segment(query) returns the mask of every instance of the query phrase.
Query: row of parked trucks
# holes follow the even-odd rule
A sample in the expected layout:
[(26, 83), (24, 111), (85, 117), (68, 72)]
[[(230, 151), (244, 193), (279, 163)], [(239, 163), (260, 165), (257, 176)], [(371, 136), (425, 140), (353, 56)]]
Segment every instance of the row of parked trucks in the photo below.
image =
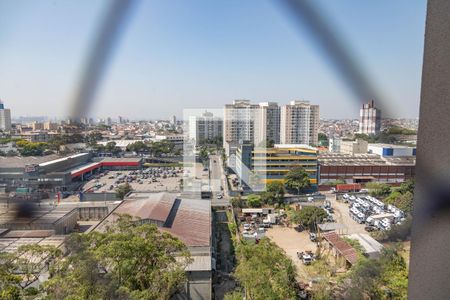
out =
[(357, 197), (353, 195), (343, 194), (343, 200), (350, 203), (349, 214), (354, 220), (360, 224), (366, 224), (366, 230), (370, 231), (377, 230), (389, 230), (393, 224), (401, 224), (405, 219), (405, 213), (401, 210), (392, 205), (387, 205), (374, 197), (368, 196)]

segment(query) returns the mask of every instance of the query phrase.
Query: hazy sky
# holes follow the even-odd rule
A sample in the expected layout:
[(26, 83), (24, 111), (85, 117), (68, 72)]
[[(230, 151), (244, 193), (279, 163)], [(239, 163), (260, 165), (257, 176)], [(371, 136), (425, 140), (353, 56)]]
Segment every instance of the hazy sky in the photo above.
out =
[[(201, 0), (167, 0), (151, 1), (142, 0), (134, 10), (120, 41), (97, 96), (91, 115), (115, 117), (119, 115), (131, 118), (165, 118), (173, 115), (182, 116), (182, 108), (219, 108), (235, 99), (250, 99), (255, 102), (276, 101), (282, 104), (295, 99), (304, 99), (320, 105), (321, 117), (358, 118), (358, 109), (352, 94), (303, 32), (299, 31), (274, 0)], [(77, 83), (88, 48), (108, 1), (99, 0), (55, 1), (0, 0), (0, 97), (11, 110), (13, 117), (37, 115), (62, 116), (68, 114), (68, 105)], [(345, 36), (345, 40), (390, 104), (390, 111), (402, 117), (417, 117), (418, 113), (426, 5), (425, 0), (320, 0), (323, 12), (339, 31)]]

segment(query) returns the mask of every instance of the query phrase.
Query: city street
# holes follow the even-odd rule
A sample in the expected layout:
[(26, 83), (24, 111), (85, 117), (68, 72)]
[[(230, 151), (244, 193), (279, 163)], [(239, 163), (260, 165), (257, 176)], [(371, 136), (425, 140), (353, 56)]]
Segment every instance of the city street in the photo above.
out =
[[(228, 206), (229, 204), (228, 190), (225, 184), (225, 175), (222, 166), (222, 161), (220, 155), (210, 155), (210, 184), (213, 195), (211, 204), (214, 206)], [(217, 199), (217, 193), (223, 192), (223, 199)]]

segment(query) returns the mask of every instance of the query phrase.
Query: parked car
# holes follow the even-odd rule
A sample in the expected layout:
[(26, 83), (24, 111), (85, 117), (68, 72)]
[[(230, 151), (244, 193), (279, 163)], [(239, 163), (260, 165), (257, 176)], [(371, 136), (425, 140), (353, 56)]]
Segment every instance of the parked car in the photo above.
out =
[(317, 235), (314, 233), (309, 233), (309, 237), (311, 241), (315, 242), (317, 238)]

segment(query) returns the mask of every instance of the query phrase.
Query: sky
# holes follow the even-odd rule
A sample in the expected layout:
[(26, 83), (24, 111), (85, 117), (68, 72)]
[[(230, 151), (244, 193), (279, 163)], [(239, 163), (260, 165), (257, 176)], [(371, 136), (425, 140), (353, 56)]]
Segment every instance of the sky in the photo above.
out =
[[(122, 116), (133, 119), (156, 119), (183, 115), (183, 109), (200, 108), (221, 108), (234, 99), (249, 99), (254, 102), (275, 101), (283, 105), (292, 100), (307, 100), (320, 106), (320, 115), (324, 118), (358, 118), (359, 103), (365, 99), (357, 99), (307, 33), (296, 25), (277, 0), (191, 0), (142, 0), (137, 2), (121, 32), (119, 40), (95, 97), (90, 114), (95, 117)], [(12, 112), (12, 116), (39, 116), (62, 117), (67, 116), (88, 51), (109, 1), (105, 0), (50, 1), (44, 0), (0, 0), (0, 98)], [(320, 11), (335, 29), (355, 60), (361, 64), (388, 107), (384, 116), (418, 118), (426, 6), (426, 0), (338, 0), (319, 0)]]

